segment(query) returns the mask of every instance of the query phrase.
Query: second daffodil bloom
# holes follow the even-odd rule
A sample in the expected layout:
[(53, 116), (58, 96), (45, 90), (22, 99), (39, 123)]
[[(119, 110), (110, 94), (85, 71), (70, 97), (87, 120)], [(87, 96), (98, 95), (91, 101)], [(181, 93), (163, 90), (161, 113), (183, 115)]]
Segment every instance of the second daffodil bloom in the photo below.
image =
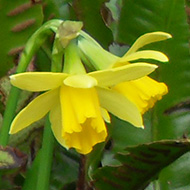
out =
[[(43, 72), (29, 72), (17, 74), (10, 76), (11, 84), (21, 89), (34, 92), (46, 91), (31, 102), (22, 110), (18, 114), (13, 121), (11, 126), (10, 133), (13, 134), (23, 129), (43, 117), (49, 112), (49, 115), (53, 133), (56, 138), (61, 145), (67, 148), (75, 148), (79, 153), (86, 154), (90, 152), (95, 144), (105, 141), (107, 134), (107, 130), (104, 121), (105, 120), (109, 122), (109, 116), (107, 111), (128, 122), (138, 127), (143, 127), (143, 123), (141, 115), (137, 107), (133, 103), (117, 92), (113, 92), (109, 87), (114, 86), (125, 81), (132, 81), (145, 76), (156, 70), (157, 66), (152, 64), (142, 63), (129, 64), (124, 66), (86, 73), (80, 61), (72, 57), (74, 56), (67, 57), (66, 53), (66, 61), (64, 73)], [(74, 51), (70, 51), (72, 54)]]
[[(80, 39), (79, 46), (82, 51), (82, 55), (84, 56), (84, 60), (86, 60), (97, 69), (102, 69), (120, 67), (124, 65), (133, 64), (140, 59), (151, 59), (156, 60), (162, 62), (167, 62), (168, 60), (167, 56), (161, 52), (157, 51), (149, 50), (143, 50), (137, 51), (142, 47), (148, 44), (159, 41), (165, 40), (171, 38), (170, 34), (163, 32), (154, 32), (148, 33), (143, 35), (138, 38), (132, 46), (123, 57), (118, 57), (110, 53), (105, 50), (91, 38), (85, 35)], [(168, 90), (167, 86), (164, 83), (158, 82), (147, 76), (141, 78), (136, 80), (123, 82), (111, 87), (111, 91), (117, 92), (123, 95), (127, 99), (136, 105), (142, 115), (148, 110), (153, 107), (156, 101), (161, 99), (163, 95), (167, 94)]]

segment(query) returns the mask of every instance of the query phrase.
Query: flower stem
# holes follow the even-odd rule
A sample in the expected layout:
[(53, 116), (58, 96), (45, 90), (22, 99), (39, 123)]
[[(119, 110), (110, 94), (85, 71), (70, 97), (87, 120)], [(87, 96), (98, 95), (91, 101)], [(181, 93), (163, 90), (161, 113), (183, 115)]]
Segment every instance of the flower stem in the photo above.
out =
[[(44, 129), (43, 140), (42, 144), (40, 161), (38, 163), (38, 176), (37, 181), (36, 190), (45, 190), (49, 189), (49, 183), (51, 168), (53, 158), (54, 142), (54, 137), (51, 128), (51, 124), (49, 120), (49, 118), (46, 119), (46, 124)], [(53, 44), (52, 58), (51, 71), (54, 72), (60, 72), (62, 69), (62, 60), (63, 52), (60, 48), (59, 50), (59, 39), (57, 38), (55, 38), (54, 45)]]
[(82, 155), (81, 156), (79, 168), (79, 174), (77, 186), (76, 190), (85, 190), (86, 188), (86, 156)]
[(36, 190), (45, 190), (49, 189), (49, 180), (51, 168), (53, 155), (54, 139), (51, 128), (51, 125), (48, 118), (46, 120), (46, 124), (44, 130), (43, 138), (40, 161), (38, 164), (39, 164), (38, 176), (37, 181), (37, 185)]
[(0, 132), (0, 145), (5, 146), (7, 145), (9, 138), (9, 131), (12, 120), (14, 116), (17, 104), (18, 98), (19, 98), (20, 90), (18, 88), (14, 87), (12, 87), (10, 93), (6, 106), (6, 111), (5, 109), (3, 122)]

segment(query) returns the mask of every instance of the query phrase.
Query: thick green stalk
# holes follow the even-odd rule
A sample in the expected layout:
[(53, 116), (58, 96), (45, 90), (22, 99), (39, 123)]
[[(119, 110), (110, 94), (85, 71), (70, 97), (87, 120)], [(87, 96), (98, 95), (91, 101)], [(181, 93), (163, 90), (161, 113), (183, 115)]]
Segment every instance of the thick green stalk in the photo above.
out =
[(82, 190), (87, 189), (86, 176), (86, 157), (85, 155), (81, 155), (79, 170), (79, 174), (78, 179), (77, 186), (76, 190)]
[[(49, 188), (49, 182), (51, 170), (52, 161), (53, 157), (54, 141), (54, 137), (51, 129), (51, 125), (48, 118), (46, 120), (46, 124), (44, 130), (42, 146), (40, 154), (40, 160), (38, 163), (38, 169), (37, 174), (35, 173), (32, 175), (37, 175), (37, 182), (36, 189), (34, 190), (48, 190)], [(59, 40), (60, 39), (56, 38), (55, 39), (52, 52), (52, 60), (51, 71), (54, 72), (61, 72), (62, 68), (62, 62), (63, 52), (63, 48), (60, 47)]]
[(60, 43), (60, 40), (57, 33), (56, 34), (54, 41), (52, 52), (51, 59), (52, 57), (51, 64), (51, 71), (54, 72), (61, 72), (63, 67), (62, 61), (63, 57), (64, 50)]
[(78, 73), (82, 74), (85, 74), (86, 72), (84, 67), (81, 61), (78, 48), (77, 46), (77, 42), (76, 39), (72, 39), (74, 40), (71, 40), (65, 50), (64, 63), (64, 65), (63, 72), (73, 74), (77, 74), (75, 73), (80, 74)]
[(20, 91), (18, 88), (14, 87), (12, 87), (10, 93), (6, 106), (6, 110), (5, 110), (3, 122), (0, 132), (0, 145), (5, 146), (8, 144), (9, 136), (9, 132), (10, 126), (14, 116), (17, 104), (17, 101), (19, 97)]
[(40, 160), (40, 162), (38, 162), (39, 165), (37, 181), (37, 185), (36, 190), (48, 190), (49, 188), (49, 181), (51, 169), (52, 161), (53, 157), (54, 141), (54, 137), (52, 133), (51, 126), (51, 125), (48, 118), (46, 120), (46, 124), (44, 128), (44, 130), (42, 146)]
[(39, 151), (33, 162), (31, 167), (27, 170), (26, 174), (26, 178), (24, 184), (22, 188), (22, 190), (35, 190), (36, 188), (37, 180), (38, 176), (37, 173), (38, 175), (38, 170), (41, 157), (41, 150), (39, 150)]

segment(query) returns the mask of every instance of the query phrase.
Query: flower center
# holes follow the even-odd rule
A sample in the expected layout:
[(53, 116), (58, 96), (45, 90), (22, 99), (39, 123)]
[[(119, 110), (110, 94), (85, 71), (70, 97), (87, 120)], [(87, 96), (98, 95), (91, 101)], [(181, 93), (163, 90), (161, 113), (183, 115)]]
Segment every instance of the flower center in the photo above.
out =
[(91, 88), (97, 85), (97, 80), (94, 78), (90, 76), (86, 75), (72, 75), (68, 77), (62, 82), (65, 84), (65, 85), (76, 88)]

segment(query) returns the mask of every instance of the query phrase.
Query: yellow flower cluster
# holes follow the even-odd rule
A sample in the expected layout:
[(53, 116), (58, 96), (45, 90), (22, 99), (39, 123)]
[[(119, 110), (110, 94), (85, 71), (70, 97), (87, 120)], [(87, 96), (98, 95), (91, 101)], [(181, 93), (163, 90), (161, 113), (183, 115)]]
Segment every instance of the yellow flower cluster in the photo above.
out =
[[(75, 41), (71, 40), (65, 48), (65, 63), (63, 73), (47, 72), (28, 72), (17, 74), (10, 76), (11, 84), (21, 89), (34, 92), (46, 91), (30, 102), (23, 110), (21, 110), (13, 121), (10, 130), (10, 134), (16, 133), (43, 117), (49, 112), (49, 116), (54, 136), (61, 145), (67, 148), (75, 148), (80, 154), (88, 154), (96, 144), (105, 141), (107, 134), (105, 122), (110, 122), (109, 112), (113, 114), (119, 118), (128, 122), (137, 127), (143, 128), (143, 123), (142, 114), (154, 105), (157, 100), (161, 99), (163, 95), (167, 93), (167, 87), (164, 83), (160, 83), (147, 76), (157, 68), (157, 65), (141, 62), (129, 63), (139, 59), (153, 59), (164, 62), (169, 60), (162, 52), (148, 50), (138, 51), (137, 50), (147, 44), (172, 37), (168, 34), (163, 32), (157, 32), (146, 34), (140, 37), (123, 57), (118, 57), (105, 50), (96, 42), (90, 37), (82, 31), (77, 36), (75, 35)], [(97, 71), (87, 72), (83, 64), (92, 66)]]

